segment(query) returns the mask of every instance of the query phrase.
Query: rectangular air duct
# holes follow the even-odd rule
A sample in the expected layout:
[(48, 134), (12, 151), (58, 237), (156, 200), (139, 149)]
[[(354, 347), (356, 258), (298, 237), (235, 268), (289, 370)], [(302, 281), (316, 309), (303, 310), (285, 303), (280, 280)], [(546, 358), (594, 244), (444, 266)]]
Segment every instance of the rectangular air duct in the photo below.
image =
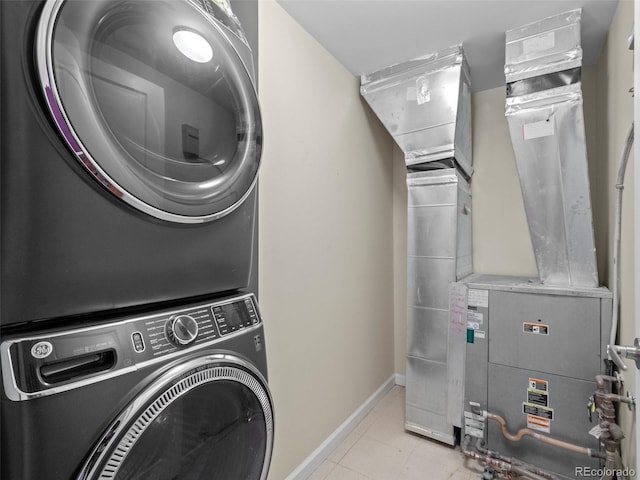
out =
[(580, 44), (580, 10), (573, 10), (506, 32), (505, 71), (507, 86), (506, 114), (513, 146), (531, 238), (540, 278), (544, 284), (563, 286), (598, 287), (598, 281), (587, 160), (581, 86), (581, 74), (582, 50)]
[(469, 72), (462, 46), (456, 46), (427, 56), (391, 66), (361, 77), (361, 93), (404, 153), (407, 166), (419, 165), (424, 168), (460, 167), (469, 178), (472, 173), (471, 117), (471, 96), (469, 84)]
[(455, 428), (461, 426), (464, 365), (464, 339), (451, 331), (449, 319), (449, 286), (453, 282), (472, 272), (471, 243), (471, 191), (468, 180), (473, 172), (471, 154), (471, 94), (469, 86), (469, 69), (461, 46), (455, 46), (434, 54), (392, 66), (362, 77), (361, 93), (404, 153), (407, 167), (408, 207), (407, 256), (407, 337), (406, 410), (405, 427), (409, 430), (452, 445), (455, 441)]
[(461, 426), (464, 365), (464, 339), (451, 330), (448, 312), (449, 284), (472, 272), (471, 225), (471, 192), (469, 182), (472, 172), (471, 102), (468, 67), (460, 45), (430, 55), (385, 68), (361, 78), (361, 93), (404, 153), (407, 168), (408, 206), (408, 259), (406, 410), (405, 427), (409, 430), (452, 445), (455, 441), (455, 428)]
[(406, 412), (405, 427), (409, 430), (452, 445), (455, 443), (454, 427), (460, 427), (463, 410), (462, 397), (464, 373), (464, 339), (451, 330), (449, 318), (449, 294), (450, 284), (472, 272), (471, 211), (471, 186), (456, 169), (440, 169), (431, 171), (413, 172), (407, 174), (408, 198), (408, 228), (407, 333)]

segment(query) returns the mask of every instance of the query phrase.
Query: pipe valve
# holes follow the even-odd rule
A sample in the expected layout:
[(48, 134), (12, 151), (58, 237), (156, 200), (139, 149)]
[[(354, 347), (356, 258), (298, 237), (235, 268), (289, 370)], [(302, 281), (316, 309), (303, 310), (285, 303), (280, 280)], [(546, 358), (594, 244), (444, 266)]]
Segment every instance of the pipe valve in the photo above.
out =
[[(629, 346), (607, 345), (607, 351), (610, 357), (615, 361), (617, 355), (618, 356), (624, 358), (634, 359), (637, 369), (640, 369), (640, 338), (635, 338), (633, 346)], [(616, 362), (621, 369), (625, 370), (628, 368), (623, 364), (621, 365)]]

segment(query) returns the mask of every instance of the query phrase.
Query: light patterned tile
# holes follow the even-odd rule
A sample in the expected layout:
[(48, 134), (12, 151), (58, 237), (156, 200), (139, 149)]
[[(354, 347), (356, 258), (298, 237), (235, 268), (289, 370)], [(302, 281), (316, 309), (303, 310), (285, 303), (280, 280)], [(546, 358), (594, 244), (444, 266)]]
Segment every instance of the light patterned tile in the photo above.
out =
[(324, 480), (370, 480), (370, 478), (360, 473), (347, 468), (340, 465), (336, 465), (336, 466)]
[[(405, 403), (404, 392), (404, 388), (400, 387), (393, 387), (402, 390), (394, 395), (388, 396), (383, 399), (378, 406), (374, 409), (378, 414), (392, 417), (399, 418), (404, 422)], [(392, 391), (388, 393), (393, 393), (393, 389)]]
[(481, 471), (480, 473), (473, 472), (462, 468), (457, 469), (459, 470), (454, 471), (452, 475), (445, 480), (474, 480), (480, 478)]
[(395, 386), (383, 398), (338, 447), (309, 479), (314, 480), (477, 480), (483, 468), (476, 462), (464, 459), (459, 449), (404, 431), (404, 414), (405, 388)]
[(331, 462), (333, 461), (326, 460), (316, 469), (312, 475), (308, 477), (308, 480), (325, 480), (330, 473), (335, 467), (337, 463)]
[(384, 397), (377, 403), (373, 409), (374, 412), (384, 414), (388, 414), (388, 411), (395, 410), (398, 405), (404, 405), (404, 388), (398, 386), (394, 386), (390, 391), (386, 393)]
[(361, 435), (365, 433), (375, 421), (378, 416), (378, 412), (373, 410), (355, 427), (356, 428), (352, 431), (358, 435)]
[(329, 460), (338, 464), (344, 456), (359, 439), (362, 436), (354, 431), (350, 433), (332, 453), (329, 457)]
[(404, 480), (423, 480), (427, 478), (435, 480), (448, 480), (460, 467), (464, 460), (460, 452), (451, 447), (446, 446), (430, 440), (425, 440), (414, 448), (408, 460), (404, 465), (399, 479)]
[(404, 425), (404, 416), (388, 415), (380, 414), (365, 433), (364, 435), (386, 444), (397, 447), (403, 450), (411, 451), (422, 443), (423, 439), (406, 431)]
[(339, 464), (362, 474), (375, 480), (387, 480), (396, 478), (402, 471), (403, 466), (408, 459), (411, 452), (395, 446), (391, 446), (365, 436), (362, 436), (355, 444), (344, 457)]
[(458, 447), (455, 448), (440, 442), (417, 435), (414, 436), (420, 439), (420, 443), (416, 447), (413, 452), (414, 454), (432, 458), (437, 462), (441, 463), (450, 461), (451, 460), (455, 461), (458, 465), (462, 465), (463, 461), (465, 458)]

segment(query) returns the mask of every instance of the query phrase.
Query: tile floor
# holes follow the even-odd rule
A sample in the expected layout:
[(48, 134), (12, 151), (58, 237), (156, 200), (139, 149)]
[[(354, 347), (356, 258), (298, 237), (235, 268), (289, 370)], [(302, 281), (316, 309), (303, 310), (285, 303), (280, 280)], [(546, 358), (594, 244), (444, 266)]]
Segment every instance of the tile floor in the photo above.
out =
[(309, 480), (475, 480), (480, 478), (482, 470), (475, 462), (464, 459), (459, 448), (454, 448), (404, 431), (405, 388), (395, 386), (360, 423), (348, 437), (332, 453), (309, 478)]

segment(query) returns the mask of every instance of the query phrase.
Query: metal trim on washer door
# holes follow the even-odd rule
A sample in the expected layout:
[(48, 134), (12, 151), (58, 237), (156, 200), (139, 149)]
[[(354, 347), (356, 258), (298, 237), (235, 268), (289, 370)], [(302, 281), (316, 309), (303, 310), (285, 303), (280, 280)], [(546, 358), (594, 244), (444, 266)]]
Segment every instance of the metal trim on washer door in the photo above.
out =
[(273, 403), (266, 381), (259, 371), (250, 363), (235, 356), (226, 354), (211, 354), (185, 362), (170, 369), (135, 398), (111, 424), (97, 443), (78, 475), (77, 480), (110, 480), (115, 479), (119, 469), (134, 445), (154, 419), (177, 399), (199, 386), (221, 380), (229, 380), (237, 382), (249, 388), (258, 399), (263, 410), (266, 426), (265, 457), (261, 473), (260, 480), (266, 480), (269, 468), (273, 445)]
[[(206, 214), (188, 215), (167, 211), (150, 204), (130, 192), (109, 175), (100, 164), (99, 160), (93, 157), (70, 122), (59, 94), (53, 67), (53, 37), (56, 23), (61, 9), (66, 0), (46, 0), (36, 34), (35, 53), (38, 74), (47, 106), (57, 128), (81, 165), (105, 188), (116, 197), (144, 213), (162, 220), (178, 223), (196, 224), (212, 221), (225, 216), (237, 209), (251, 194), (257, 182), (257, 169), (249, 186), (233, 204), (221, 210)], [(243, 95), (243, 109), (246, 114), (253, 101), (257, 106), (257, 95), (251, 72), (231, 41), (230, 46), (236, 54), (249, 80), (249, 87), (244, 86), (238, 87), (241, 91), (250, 90), (254, 98), (244, 98), (248, 95)], [(182, 0), (207, 18), (209, 22), (223, 37), (227, 38), (227, 34), (216, 21), (191, 0)], [(257, 136), (260, 144), (262, 135), (260, 126)], [(257, 152), (259, 166), (260, 147)], [(258, 124), (260, 124), (260, 116), (258, 112)]]

